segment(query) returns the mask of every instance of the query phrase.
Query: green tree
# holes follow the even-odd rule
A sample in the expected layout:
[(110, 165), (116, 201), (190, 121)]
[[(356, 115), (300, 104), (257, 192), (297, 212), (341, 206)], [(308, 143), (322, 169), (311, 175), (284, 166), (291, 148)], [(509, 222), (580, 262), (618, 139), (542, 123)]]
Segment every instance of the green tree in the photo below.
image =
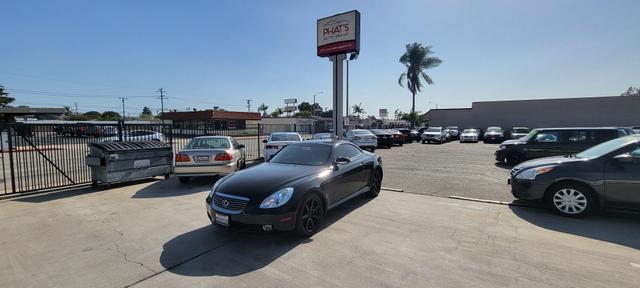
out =
[(101, 118), (101, 113), (97, 111), (89, 111), (81, 115), (83, 116), (88, 120), (97, 120)]
[(104, 111), (101, 116), (101, 120), (110, 121), (118, 121), (122, 118), (120, 114), (114, 111)]
[(412, 104), (411, 113), (415, 112), (415, 97), (416, 93), (420, 92), (423, 86), (421, 78), (429, 85), (433, 84), (433, 80), (424, 71), (438, 66), (443, 62), (439, 58), (428, 56), (434, 53), (431, 49), (431, 46), (424, 46), (418, 43), (414, 43), (412, 44), (407, 44), (405, 53), (399, 59), (400, 63), (404, 64), (407, 70), (407, 71), (401, 74), (398, 80), (399, 85), (404, 87), (402, 83), (406, 81), (406, 86), (412, 94)]
[(267, 112), (265, 111), (267, 111), (269, 107), (264, 103), (263, 103), (258, 107), (258, 111), (262, 111), (262, 116), (265, 117), (267, 116)]
[(146, 119), (150, 119), (153, 118), (153, 114), (150, 108), (146, 106), (144, 106), (142, 111), (140, 115), (140, 118)]
[(303, 110), (304, 111), (300, 111), (294, 114), (294, 117), (298, 117), (307, 118), (312, 116), (312, 112), (311, 111)]
[(359, 104), (353, 105), (352, 110), (354, 114), (357, 114), (359, 120), (361, 114), (365, 114), (365, 110), (362, 108), (362, 104), (360, 102)]
[(400, 119), (405, 121), (410, 122), (413, 127), (420, 124), (422, 119), (421, 118), (419, 113), (417, 112), (412, 112), (408, 113), (403, 113), (400, 118)]
[(0, 85), (0, 107), (6, 107), (6, 106), (16, 100), (14, 98), (7, 96), (9, 95), (4, 86)]
[(279, 117), (285, 112), (280, 108), (276, 108), (271, 114), (272, 117)]
[(400, 117), (404, 114), (401, 110), (397, 109), (394, 112), (395, 119), (400, 119)]
[(625, 92), (620, 95), (622, 96), (640, 96), (640, 88), (635, 88), (630, 86)]
[(333, 116), (333, 110), (326, 110), (328, 111), (324, 111), (320, 113), (320, 117), (327, 118), (332, 118)]

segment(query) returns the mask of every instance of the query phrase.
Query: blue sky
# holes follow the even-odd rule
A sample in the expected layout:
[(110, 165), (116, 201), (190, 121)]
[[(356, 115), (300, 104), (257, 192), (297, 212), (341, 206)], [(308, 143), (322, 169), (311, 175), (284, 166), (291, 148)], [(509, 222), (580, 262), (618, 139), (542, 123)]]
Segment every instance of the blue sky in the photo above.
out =
[(81, 112), (92, 110), (120, 110), (119, 96), (127, 96), (127, 114), (138, 114), (143, 106), (159, 109), (159, 100), (152, 97), (161, 86), (169, 92), (166, 107), (173, 109), (209, 108), (215, 105), (232, 110), (246, 110), (245, 99), (253, 99), (253, 109), (264, 102), (272, 109), (283, 104), (283, 98), (297, 98), (301, 101), (312, 101), (314, 93), (325, 91), (316, 98), (323, 107), (331, 107), (331, 66), (329, 60), (315, 56), (315, 19), (358, 8), (362, 15), (360, 58), (350, 64), (350, 104), (361, 102), (368, 114), (376, 114), (379, 108), (410, 110), (411, 94), (396, 83), (403, 66), (397, 61), (407, 43), (419, 42), (430, 46), (443, 61), (441, 66), (428, 72), (435, 82), (416, 97), (416, 109), (424, 111), (436, 107), (470, 107), (472, 101), (511, 99), (550, 98), (618, 95), (631, 85), (640, 87), (640, 1), (288, 1), (3, 1), (0, 23), (0, 83), (10, 90), (18, 105), (45, 106), (78, 105)]

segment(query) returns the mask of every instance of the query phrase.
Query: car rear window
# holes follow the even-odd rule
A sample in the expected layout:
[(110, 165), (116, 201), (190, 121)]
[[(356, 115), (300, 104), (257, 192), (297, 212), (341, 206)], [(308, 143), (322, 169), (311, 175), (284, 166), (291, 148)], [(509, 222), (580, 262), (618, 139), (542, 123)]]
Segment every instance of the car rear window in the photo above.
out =
[(226, 149), (230, 148), (230, 143), (228, 139), (224, 138), (196, 138), (187, 144), (186, 149)]
[(270, 140), (271, 141), (301, 141), (301, 139), (299, 135), (297, 134), (272, 134)]

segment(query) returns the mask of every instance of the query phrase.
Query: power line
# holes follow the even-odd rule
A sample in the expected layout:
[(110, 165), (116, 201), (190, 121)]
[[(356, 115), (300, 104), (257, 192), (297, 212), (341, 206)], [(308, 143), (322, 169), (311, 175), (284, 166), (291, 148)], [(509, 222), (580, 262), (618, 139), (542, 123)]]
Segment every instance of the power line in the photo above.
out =
[[(5, 89), (10, 92), (15, 93), (30, 95), (48, 96), (59, 97), (82, 97), (103, 98), (107, 98), (112, 99), (121, 97), (121, 95), (94, 94), (90, 94), (67, 92), (41, 91), (37, 90), (21, 89)], [(156, 96), (146, 95), (128, 95), (124, 97), (135, 98), (150, 98)]]

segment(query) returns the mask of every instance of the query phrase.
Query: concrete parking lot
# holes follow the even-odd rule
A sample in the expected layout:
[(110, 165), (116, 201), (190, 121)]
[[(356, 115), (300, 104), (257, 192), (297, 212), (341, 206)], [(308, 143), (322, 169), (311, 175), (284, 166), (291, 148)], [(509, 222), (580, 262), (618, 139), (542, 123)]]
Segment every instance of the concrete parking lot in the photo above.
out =
[(418, 142), (388, 149), (378, 149), (374, 151), (382, 157), (385, 170), (383, 186), (393, 188), (402, 189), (406, 192), (447, 197), (452, 196), (459, 196), (509, 202), (515, 199), (511, 194), (506, 182), (511, 167), (504, 165), (497, 165), (494, 159), (494, 152), (499, 144), (469, 143), (461, 143), (455, 141), (444, 144), (422, 144)]
[[(640, 223), (637, 219), (617, 216), (596, 216), (583, 219), (562, 218), (540, 209), (472, 202), (422, 195), (384, 191), (377, 199), (358, 198), (330, 212), (324, 229), (308, 240), (297, 239), (286, 233), (264, 234), (229, 233), (212, 227), (205, 214), (204, 199), (212, 180), (202, 178), (181, 186), (175, 179), (141, 182), (108, 190), (80, 189), (0, 200), (0, 287), (382, 287), (636, 287), (640, 280)], [(450, 149), (445, 146), (410, 145), (412, 149)]]

